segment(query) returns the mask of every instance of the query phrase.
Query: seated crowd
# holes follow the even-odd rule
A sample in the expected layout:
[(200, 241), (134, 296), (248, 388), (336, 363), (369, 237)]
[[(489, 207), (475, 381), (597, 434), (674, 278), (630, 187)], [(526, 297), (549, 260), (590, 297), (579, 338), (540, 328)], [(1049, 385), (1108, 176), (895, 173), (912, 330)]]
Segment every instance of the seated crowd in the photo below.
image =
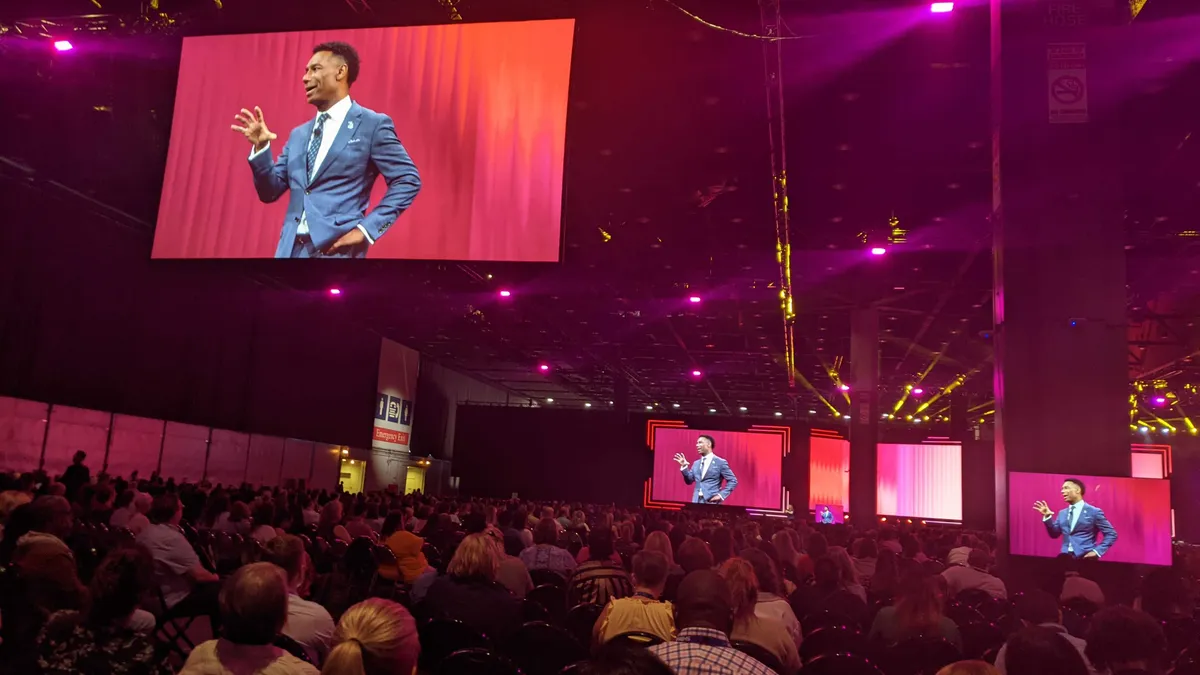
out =
[(448, 673), (604, 674), (827, 673), (902, 675), (1041, 674), (1068, 675), (1200, 672), (1200, 639), (1189, 560), (1145, 574), (1134, 607), (1108, 604), (1088, 565), (1064, 559), (1053, 579), (1012, 593), (993, 568), (995, 536), (953, 528), (900, 524), (865, 530), (778, 519), (619, 508), (612, 506), (308, 490), (303, 486), (255, 488), (90, 476), (74, 467), (57, 480), (35, 473), (0, 476), (0, 672), (225, 675)]

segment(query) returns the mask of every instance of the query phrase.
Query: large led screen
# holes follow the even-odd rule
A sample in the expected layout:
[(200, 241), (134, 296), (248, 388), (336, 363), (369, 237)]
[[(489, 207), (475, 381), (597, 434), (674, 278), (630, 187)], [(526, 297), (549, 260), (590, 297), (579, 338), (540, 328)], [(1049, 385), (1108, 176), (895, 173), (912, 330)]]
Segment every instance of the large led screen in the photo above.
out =
[(954, 521), (962, 521), (962, 467), (961, 444), (877, 444), (877, 513), (882, 515)]
[[(1064, 481), (1073, 477), (1084, 484), (1083, 501), (1100, 511), (1116, 533), (1116, 539), (1101, 557), (1102, 561), (1163, 565), (1171, 565), (1172, 522), (1170, 498), (1170, 480), (1153, 479), (1011, 472), (1008, 480), (1010, 553), (1052, 558), (1062, 553), (1063, 539), (1061, 535), (1052, 535), (1044, 521), (1044, 517), (1033, 507), (1038, 501), (1045, 502), (1058, 521), (1060, 512), (1068, 506), (1062, 494)], [(1103, 530), (1093, 514), (1082, 527), (1076, 517), (1074, 535), (1077, 540), (1085, 528), (1090, 528), (1098, 544), (1104, 541)]]
[[(701, 456), (696, 445), (702, 435), (713, 439), (713, 454), (724, 461), (737, 484), (721, 504), (759, 509), (776, 510), (782, 509), (782, 460), (784, 452), (784, 435), (773, 432), (747, 432), (715, 431), (677, 427), (658, 427), (653, 429), (653, 447), (654, 459), (651, 497), (653, 501), (692, 503), (697, 485), (695, 481), (717, 480), (721, 467), (711, 462), (708, 471), (702, 476), (693, 472), (693, 484), (687, 484), (677, 456), (682, 456), (689, 469), (693, 469)], [(722, 480), (720, 487), (728, 485), (728, 480)]]
[[(194, 37), (184, 39), (167, 163), (152, 254), (156, 258), (351, 258), (550, 262), (559, 260), (565, 133), (574, 21), (558, 20)], [(332, 42), (349, 44), (357, 55), (357, 68), (342, 48), (313, 49)]]
[(810, 437), (810, 469), (809, 510), (816, 510), (820, 506), (829, 505), (839, 507), (843, 512), (848, 510), (849, 482), (849, 441), (830, 432), (818, 431), (814, 430)]

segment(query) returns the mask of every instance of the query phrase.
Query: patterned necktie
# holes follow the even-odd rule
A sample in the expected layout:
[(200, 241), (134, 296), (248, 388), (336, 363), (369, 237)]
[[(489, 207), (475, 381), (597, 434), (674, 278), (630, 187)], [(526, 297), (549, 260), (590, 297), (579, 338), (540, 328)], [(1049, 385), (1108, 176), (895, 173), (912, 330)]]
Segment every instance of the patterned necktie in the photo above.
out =
[(323, 126), (330, 116), (327, 112), (323, 112), (318, 115), (315, 123), (307, 154), (307, 164), (308, 180), (311, 182), (313, 176), (316, 160), (322, 140), (323, 132)]

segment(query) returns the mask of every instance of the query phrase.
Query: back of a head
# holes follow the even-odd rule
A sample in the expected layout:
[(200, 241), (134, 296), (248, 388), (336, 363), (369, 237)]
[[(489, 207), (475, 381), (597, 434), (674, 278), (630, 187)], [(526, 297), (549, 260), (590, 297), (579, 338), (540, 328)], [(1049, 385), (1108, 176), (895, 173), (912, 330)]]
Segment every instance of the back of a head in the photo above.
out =
[(665, 556), (661, 553), (654, 551), (642, 551), (635, 554), (632, 559), (632, 569), (635, 582), (645, 587), (652, 588), (657, 588), (665, 584), (668, 572), (668, 564)]
[(610, 641), (579, 669), (578, 675), (673, 675), (673, 671), (650, 651), (641, 647), (634, 647)]
[(728, 634), (732, 628), (733, 620), (733, 603), (729, 587), (725, 580), (715, 571), (708, 569), (689, 573), (680, 583), (675, 604), (676, 622), (678, 628), (703, 627), (719, 630)]
[(714, 564), (714, 557), (707, 543), (696, 537), (688, 537), (679, 545), (675, 560), (685, 572), (689, 573), (700, 570), (711, 569)]
[(730, 558), (734, 555), (734, 550), (733, 533), (729, 528), (722, 526), (717, 528), (713, 531), (709, 541), (709, 545), (714, 558), (714, 563), (718, 564)]
[(1147, 613), (1122, 606), (1110, 606), (1093, 615), (1086, 638), (1087, 642), (1086, 655), (1096, 671), (1108, 670), (1113, 671), (1141, 667), (1157, 673), (1166, 656), (1167, 642), (1160, 622)]
[(936, 675), (1000, 675), (1000, 672), (991, 664), (985, 661), (979, 660), (963, 660), (948, 665), (937, 671)]
[(814, 579), (816, 586), (825, 587), (837, 585), (840, 575), (840, 571), (836, 562), (830, 556), (825, 556), (817, 559), (814, 563)]
[(132, 546), (115, 550), (106, 556), (94, 573), (89, 588), (89, 621), (98, 625), (128, 618), (138, 606), (141, 597), (149, 585), (152, 573), (152, 557), (143, 549)]
[(178, 497), (173, 494), (162, 494), (153, 498), (148, 517), (151, 523), (158, 524), (170, 523), (174, 518), (180, 507), (180, 503)]
[(968, 566), (978, 569), (986, 570), (991, 562), (991, 555), (986, 549), (980, 548), (973, 548), (968, 555)]
[(1029, 626), (1011, 636), (1007, 641), (1005, 666), (1007, 672), (1025, 675), (1087, 675), (1088, 670), (1087, 664), (1076, 648), (1055, 629), (1036, 626)]
[(1034, 625), (1053, 623), (1059, 623), (1061, 618), (1058, 601), (1051, 593), (1038, 589), (1034, 589), (1024, 593), (1016, 600), (1015, 605), (1017, 616), (1027, 624)]
[(540, 544), (553, 545), (557, 543), (558, 529), (558, 524), (552, 517), (543, 517), (538, 522), (533, 534), (535, 544)]
[(254, 645), (264, 645), (271, 644), (285, 624), (288, 613), (289, 596), (284, 572), (278, 567), (270, 563), (262, 562), (243, 566), (223, 583), (219, 597), (220, 613), (224, 628), (223, 637), (237, 644)]
[(372, 597), (349, 608), (341, 617), (334, 638), (334, 645), (321, 671), (322, 675), (409, 675), (416, 672), (420, 646), (415, 620), (403, 606), (392, 601)]
[(669, 539), (665, 533), (661, 531), (654, 531), (647, 534), (643, 548), (644, 551), (656, 551), (662, 553), (665, 557), (669, 566), (674, 565), (674, 556), (671, 544)]
[(746, 617), (753, 614), (757, 601), (758, 581), (751, 564), (741, 557), (729, 559), (720, 565), (719, 573), (729, 586), (731, 597), (731, 605), (735, 615), (739, 617)]
[(589, 555), (592, 560), (604, 560), (612, 556), (615, 551), (613, 533), (611, 527), (605, 526), (598, 526), (590, 532), (588, 540)]
[(303, 542), (299, 537), (293, 535), (285, 534), (273, 538), (265, 544), (264, 562), (272, 563), (283, 570), (290, 581), (298, 579), (302, 573), (305, 550)]
[(65, 536), (66, 533), (57, 532), (56, 521), (72, 514), (72, 507), (65, 497), (58, 496), (39, 496), (30, 503), (31, 529), (35, 531), (44, 532)]
[(499, 563), (499, 554), (498, 545), (486, 533), (474, 533), (466, 536), (457, 548), (446, 569), (448, 576), (463, 578), (483, 578), (489, 580), (495, 580)]
[(776, 594), (780, 594), (780, 582), (777, 569), (767, 554), (756, 548), (743, 550), (740, 556), (752, 564), (758, 583), (760, 592)]

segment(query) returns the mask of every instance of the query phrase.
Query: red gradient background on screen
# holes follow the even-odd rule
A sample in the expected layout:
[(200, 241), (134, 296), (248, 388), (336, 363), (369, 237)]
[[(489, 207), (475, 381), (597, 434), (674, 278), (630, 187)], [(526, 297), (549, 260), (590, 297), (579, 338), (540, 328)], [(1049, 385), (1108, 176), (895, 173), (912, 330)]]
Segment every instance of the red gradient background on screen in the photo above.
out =
[(654, 432), (654, 456), (652, 501), (691, 503), (694, 485), (684, 484), (679, 465), (673, 460), (675, 453), (683, 453), (691, 464), (700, 457), (694, 445), (701, 434), (714, 438), (714, 454), (728, 462), (739, 483), (725, 505), (774, 510), (782, 508), (782, 474), (783, 436), (777, 433), (711, 431), (698, 429), (658, 427)]
[(878, 444), (877, 449), (877, 512), (882, 515), (962, 521), (962, 467), (961, 446), (956, 444)]
[[(421, 174), (422, 190), (412, 205), (368, 252), (369, 258), (553, 262), (559, 260), (566, 119), (574, 20), (558, 20), (196, 37), (184, 39), (165, 177), (152, 256), (156, 258), (272, 258), (275, 252), (288, 202), (286, 197), (266, 206), (257, 199), (247, 161), (250, 145), (229, 127), (240, 108), (262, 107), (268, 127), (279, 136), (270, 149), (277, 159), (290, 130), (316, 116), (305, 100), (301, 77), (314, 45), (331, 40), (347, 41), (358, 50), (363, 66), (350, 98), (393, 119), (398, 135)], [(377, 204), (386, 186), (377, 178), (370, 203)]]
[[(1086, 487), (1084, 501), (1102, 510), (1119, 535), (1117, 542), (1103, 557), (1103, 561), (1164, 565), (1171, 565), (1171, 513), (1169, 480), (1077, 475)], [(1049, 537), (1040, 515), (1032, 507), (1037, 500), (1045, 500), (1056, 513), (1065, 507), (1060, 490), (1066, 475), (1011, 472), (1009, 476), (1009, 541), (1011, 554), (1045, 557), (1056, 557), (1061, 551), (1061, 537)]]
[(810, 439), (810, 473), (809, 510), (815, 509), (819, 505), (840, 505), (843, 511), (848, 510), (849, 480), (849, 441), (841, 438), (835, 438), (813, 435)]

